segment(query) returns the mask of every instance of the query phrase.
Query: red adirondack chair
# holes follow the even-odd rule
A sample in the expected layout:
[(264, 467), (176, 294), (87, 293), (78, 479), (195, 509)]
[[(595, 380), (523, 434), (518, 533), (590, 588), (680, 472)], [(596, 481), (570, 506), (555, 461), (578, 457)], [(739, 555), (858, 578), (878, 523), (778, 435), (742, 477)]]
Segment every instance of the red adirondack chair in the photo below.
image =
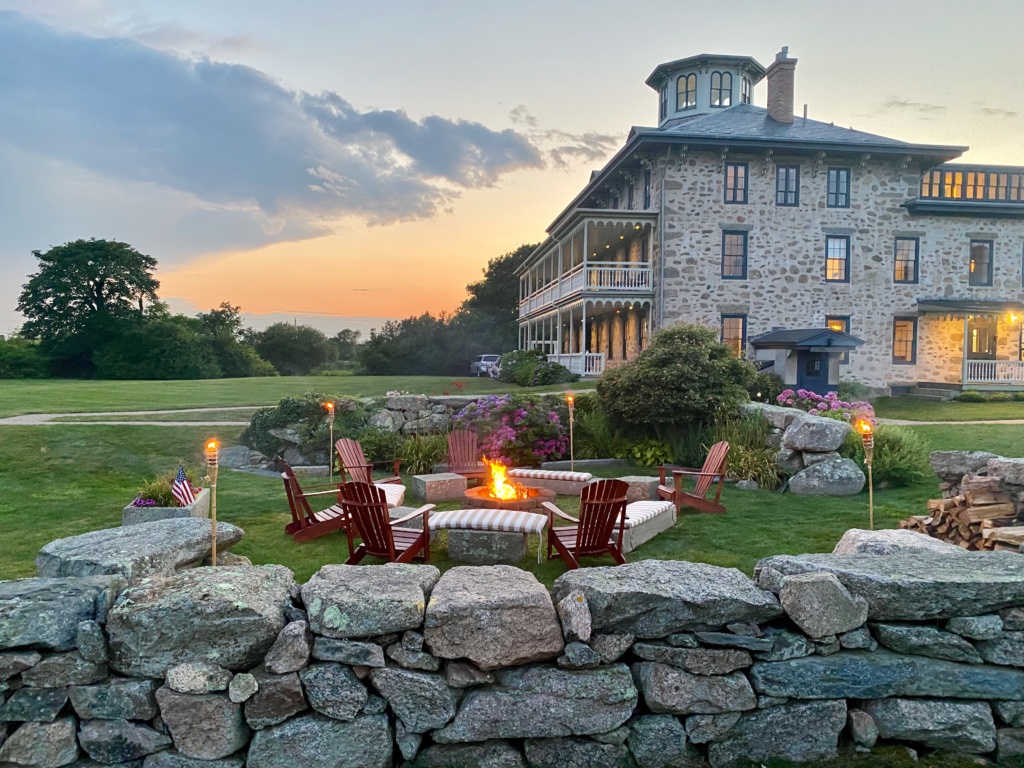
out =
[[(727, 509), (719, 502), (725, 477), (727, 456), (729, 449), (729, 442), (722, 441), (713, 445), (709, 451), (701, 469), (659, 466), (660, 483), (657, 490), (659, 498), (674, 501), (678, 512), (686, 506), (706, 513), (725, 514)], [(683, 490), (683, 477), (695, 477), (695, 485), (692, 493)], [(666, 485), (666, 470), (671, 471), (673, 478), (673, 487)], [(717, 483), (713, 500), (706, 498), (713, 483)]]
[[(358, 563), (367, 555), (383, 558), (391, 562), (411, 562), (415, 559), (429, 562), (429, 513), (436, 505), (428, 504), (397, 520), (390, 520), (386, 498), (383, 491), (375, 485), (358, 481), (351, 481), (340, 485), (341, 508), (351, 517), (355, 529), (362, 541), (346, 560), (346, 564), (353, 565)], [(403, 523), (407, 522), (421, 516), (423, 525), (421, 530), (399, 527)]]
[(336, 441), (335, 446), (339, 454), (341, 475), (344, 481), (346, 474), (356, 481), (371, 483), (401, 483), (399, 472), (401, 460), (393, 460), (393, 476), (376, 480), (372, 478), (373, 465), (365, 459), (361, 445), (358, 441), (347, 438), (343, 438)]
[(447, 463), (448, 471), (469, 478), (483, 479), (489, 473), (480, 460), (481, 455), (477, 434), (470, 430), (455, 430), (448, 434), (447, 442), (448, 448)]
[[(569, 569), (579, 568), (579, 557), (610, 554), (619, 565), (626, 562), (621, 549), (625, 524), (625, 515), (628, 484), (620, 480), (601, 480), (585, 486), (581, 494), (580, 515), (578, 519), (566, 514), (551, 502), (543, 502), (543, 506), (548, 512), (548, 560), (559, 558), (565, 561)], [(555, 515), (575, 524), (555, 527), (554, 522)], [(618, 521), (618, 537), (614, 540), (611, 535)]]
[(353, 543), (349, 519), (339, 503), (333, 504), (328, 508), (314, 513), (307, 499), (324, 496), (331, 496), (340, 502), (339, 487), (333, 485), (331, 490), (324, 490), (308, 492), (303, 491), (290, 465), (282, 460), (278, 460), (278, 465), (284, 485), (293, 521), (285, 526), (285, 532), (293, 536), (296, 542), (308, 541), (339, 529), (346, 533), (350, 554), (352, 550)]

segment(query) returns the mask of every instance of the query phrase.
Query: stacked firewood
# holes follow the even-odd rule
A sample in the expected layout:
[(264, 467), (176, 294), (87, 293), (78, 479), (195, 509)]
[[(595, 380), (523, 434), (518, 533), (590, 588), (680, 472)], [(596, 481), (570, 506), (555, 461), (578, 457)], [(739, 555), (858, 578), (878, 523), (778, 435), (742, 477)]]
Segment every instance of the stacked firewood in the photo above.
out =
[(967, 474), (957, 484), (946, 482), (942, 484), (943, 498), (929, 500), (927, 504), (928, 514), (910, 517), (901, 521), (900, 528), (914, 530), (953, 543), (967, 550), (998, 550), (1019, 551), (1024, 539), (1024, 520), (1019, 519), (1013, 493), (1005, 489), (1003, 478)]

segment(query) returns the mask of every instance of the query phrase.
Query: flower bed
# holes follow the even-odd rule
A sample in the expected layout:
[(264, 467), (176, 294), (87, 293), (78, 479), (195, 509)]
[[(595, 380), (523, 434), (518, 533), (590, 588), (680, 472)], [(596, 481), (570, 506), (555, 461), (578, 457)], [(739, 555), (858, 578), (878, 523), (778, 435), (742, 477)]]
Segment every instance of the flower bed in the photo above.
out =
[(479, 435), (481, 450), (490, 459), (511, 466), (539, 466), (541, 462), (562, 457), (568, 450), (568, 439), (559, 414), (533, 398), (508, 395), (487, 397), (465, 407), (455, 416), (455, 428), (473, 430)]
[(848, 402), (841, 400), (835, 392), (829, 392), (823, 396), (812, 391), (804, 389), (786, 389), (776, 397), (777, 404), (781, 406), (797, 408), (805, 411), (811, 415), (837, 419), (848, 422), (852, 422), (862, 419), (868, 420), (873, 424), (875, 420), (874, 409), (870, 403), (863, 401)]

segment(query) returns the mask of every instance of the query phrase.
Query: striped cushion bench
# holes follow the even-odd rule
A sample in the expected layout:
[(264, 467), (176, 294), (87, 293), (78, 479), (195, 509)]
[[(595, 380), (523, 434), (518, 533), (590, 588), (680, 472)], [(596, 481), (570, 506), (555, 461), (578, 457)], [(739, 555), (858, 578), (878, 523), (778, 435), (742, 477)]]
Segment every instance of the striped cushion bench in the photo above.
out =
[[(626, 505), (626, 513), (625, 530), (623, 534), (623, 552), (628, 553), (660, 533), (674, 526), (677, 518), (677, 513), (674, 503), (670, 501), (650, 501), (645, 500), (630, 503)], [(617, 536), (618, 531), (617, 527), (613, 533), (613, 537)]]
[[(535, 534), (540, 538), (547, 523), (546, 515), (528, 512), (494, 509), (465, 509), (432, 513), (429, 517), (429, 528), (433, 531), (445, 529), (450, 530)], [(543, 544), (538, 540), (538, 563)]]
[(593, 475), (589, 473), (525, 468), (513, 468), (508, 471), (508, 477), (520, 479), (553, 480), (582, 483), (588, 482), (593, 479)]
[(394, 508), (403, 505), (406, 489), (404, 485), (395, 483), (374, 483), (375, 487), (379, 488), (384, 492), (387, 504), (389, 508)]

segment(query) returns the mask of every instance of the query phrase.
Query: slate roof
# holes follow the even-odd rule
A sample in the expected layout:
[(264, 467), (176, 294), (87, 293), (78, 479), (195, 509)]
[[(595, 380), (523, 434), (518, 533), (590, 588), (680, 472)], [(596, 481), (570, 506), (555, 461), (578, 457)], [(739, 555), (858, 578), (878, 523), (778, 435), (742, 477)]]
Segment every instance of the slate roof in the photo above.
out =
[(939, 145), (920, 145), (797, 116), (792, 124), (780, 123), (769, 117), (765, 108), (747, 104), (740, 104), (718, 111), (670, 122), (664, 128), (634, 128), (633, 133), (647, 137), (666, 136), (691, 137), (695, 139), (740, 140), (763, 142), (789, 142), (843, 145), (859, 149), (873, 148), (919, 152), (923, 149), (935, 154), (957, 156), (966, 151), (968, 147)]
[(772, 331), (750, 339), (750, 344), (756, 348), (804, 348), (817, 347), (854, 348), (866, 342), (847, 333), (826, 328), (806, 328), (804, 329), (787, 329)]

